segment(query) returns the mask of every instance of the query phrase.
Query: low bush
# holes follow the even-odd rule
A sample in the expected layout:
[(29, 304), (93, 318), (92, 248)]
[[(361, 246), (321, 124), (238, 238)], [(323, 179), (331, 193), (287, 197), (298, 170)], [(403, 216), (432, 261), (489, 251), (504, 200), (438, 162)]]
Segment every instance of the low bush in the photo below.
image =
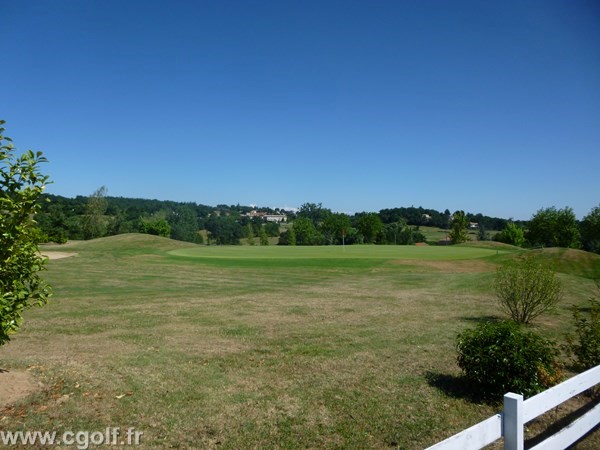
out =
[(479, 395), (487, 399), (500, 400), (505, 393), (512, 392), (529, 397), (557, 383), (560, 377), (560, 370), (556, 361), (557, 351), (554, 344), (535, 333), (524, 329), (512, 321), (482, 323), (473, 329), (466, 329), (457, 336), (458, 364)]
[(541, 314), (555, 307), (561, 298), (562, 290), (560, 281), (552, 270), (537, 262), (533, 257), (529, 256), (506, 265), (500, 268), (497, 273), (494, 286), (501, 308), (514, 322), (521, 324), (527, 324)]
[[(567, 336), (567, 349), (570, 355), (575, 356), (574, 367), (577, 371), (584, 371), (600, 364), (600, 294), (597, 299), (591, 298), (587, 308), (578, 307), (574, 305), (572, 308), (572, 313), (575, 324), (575, 333)], [(600, 292), (600, 283), (598, 286), (598, 292)]]
[(524, 232), (522, 228), (511, 222), (509, 222), (504, 229), (497, 234), (494, 239), (497, 241), (508, 244), (521, 247), (524, 245), (525, 241), (524, 236)]

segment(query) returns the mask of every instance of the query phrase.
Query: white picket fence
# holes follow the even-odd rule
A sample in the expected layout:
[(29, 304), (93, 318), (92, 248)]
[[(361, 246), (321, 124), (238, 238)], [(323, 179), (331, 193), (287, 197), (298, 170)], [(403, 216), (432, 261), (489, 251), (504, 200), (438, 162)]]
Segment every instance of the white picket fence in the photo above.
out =
[[(476, 450), (490, 444), (504, 436), (504, 450), (524, 450), (524, 425), (535, 418), (567, 400), (600, 383), (600, 365), (593, 368), (526, 400), (521, 395), (509, 393), (504, 396), (504, 405), (503, 412), (487, 419), (427, 449), (428, 450)], [(557, 433), (535, 446), (530, 450), (555, 449), (564, 449), (575, 442), (600, 423), (600, 403), (585, 414)]]

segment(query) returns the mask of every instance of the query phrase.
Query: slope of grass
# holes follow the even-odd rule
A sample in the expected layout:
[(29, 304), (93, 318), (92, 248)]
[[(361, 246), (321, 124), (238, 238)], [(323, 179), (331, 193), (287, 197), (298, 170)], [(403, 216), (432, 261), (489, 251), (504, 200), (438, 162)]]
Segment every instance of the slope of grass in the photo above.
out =
[(600, 279), (600, 255), (581, 250), (561, 248), (545, 248), (530, 251), (532, 255), (549, 265), (559, 272), (587, 278)]
[(43, 249), (52, 250), (81, 251), (91, 252), (120, 253), (152, 253), (159, 254), (165, 251), (181, 248), (197, 247), (195, 245), (187, 242), (177, 241), (167, 238), (147, 234), (129, 233), (86, 241), (71, 241), (65, 244), (46, 244), (42, 246)]
[(516, 252), (520, 252), (525, 251), (520, 247), (512, 245), (494, 241), (470, 241), (459, 245), (461, 247), (483, 248), (495, 250), (500, 250)]
[(437, 227), (425, 226), (420, 226), (419, 229), (425, 237), (427, 241), (433, 243), (447, 238), (449, 230), (445, 230)]
[[(423, 448), (495, 413), (497, 407), (472, 403), (468, 398), (440, 388), (432, 380), (458, 376), (454, 350), (455, 335), (463, 328), (498, 313), (490, 288), (496, 262), (513, 256), (512, 249), (457, 247), (385, 247), (371, 246), (314, 248), (292, 247), (201, 247), (146, 235), (126, 235), (57, 247), (79, 255), (50, 262), (45, 277), (54, 285), (55, 295), (49, 306), (28, 310), (22, 330), (9, 345), (0, 348), (0, 367), (28, 368), (46, 385), (41, 392), (0, 413), (2, 429), (103, 430), (108, 426), (141, 429), (145, 448)], [(563, 274), (568, 285), (565, 303), (584, 303), (594, 284), (578, 272)], [(569, 311), (561, 308), (544, 319), (543, 327), (559, 338), (568, 329)]]

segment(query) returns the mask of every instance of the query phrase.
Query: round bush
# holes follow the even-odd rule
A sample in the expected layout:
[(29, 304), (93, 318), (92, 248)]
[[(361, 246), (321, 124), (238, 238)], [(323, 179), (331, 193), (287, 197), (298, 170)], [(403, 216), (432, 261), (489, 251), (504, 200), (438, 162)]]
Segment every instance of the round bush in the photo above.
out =
[(560, 374), (555, 360), (557, 352), (553, 343), (530, 331), (525, 330), (512, 321), (482, 323), (473, 329), (467, 329), (458, 335), (457, 340), (458, 364), (480, 395), (487, 398), (499, 399), (509, 391), (529, 397), (557, 383)]

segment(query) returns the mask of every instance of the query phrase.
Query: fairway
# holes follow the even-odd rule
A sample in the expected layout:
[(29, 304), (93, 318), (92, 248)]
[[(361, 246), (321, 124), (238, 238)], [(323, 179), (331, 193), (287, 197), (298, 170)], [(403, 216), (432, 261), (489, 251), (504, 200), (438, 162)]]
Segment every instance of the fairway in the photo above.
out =
[[(45, 277), (54, 287), (54, 297), (46, 307), (27, 310), (22, 331), (0, 350), (0, 367), (29, 371), (42, 386), (37, 392), (0, 412), (2, 429), (103, 430), (108, 426), (144, 431), (143, 448), (423, 448), (497, 412), (496, 406), (476, 403), (451, 388), (459, 380), (454, 347), (457, 332), (498, 314), (491, 287), (497, 264), (521, 253), (510, 248), (395, 246), (314, 247), (200, 246), (147, 235), (132, 234), (46, 247), (42, 250), (70, 253), (70, 257), (50, 261)], [(586, 265), (597, 267), (599, 258), (571, 254), (560, 276), (565, 284), (565, 298), (557, 311), (540, 321), (543, 333), (561, 340), (568, 329), (571, 303), (585, 303), (594, 286)], [(542, 252), (549, 259), (563, 252)]]

